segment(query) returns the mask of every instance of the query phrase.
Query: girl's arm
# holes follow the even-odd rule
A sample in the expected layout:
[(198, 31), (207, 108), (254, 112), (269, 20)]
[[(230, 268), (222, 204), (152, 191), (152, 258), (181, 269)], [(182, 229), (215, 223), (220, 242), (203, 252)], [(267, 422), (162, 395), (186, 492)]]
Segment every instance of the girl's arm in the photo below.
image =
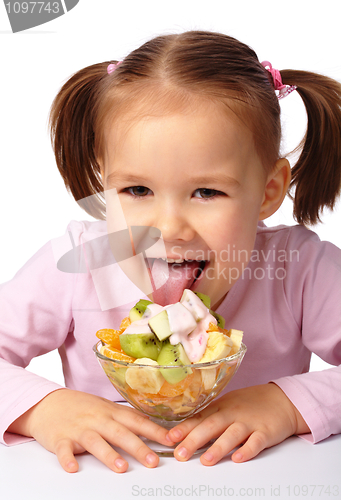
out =
[[(4, 284), (0, 290), (0, 430), (3, 443), (8, 445), (34, 438), (46, 448), (56, 454), (65, 471), (74, 472), (79, 468), (74, 454), (88, 451), (101, 460), (115, 472), (124, 472), (129, 465), (111, 445), (118, 446), (134, 456), (146, 467), (156, 467), (158, 458), (136, 434), (141, 434), (167, 445), (166, 430), (158, 426), (135, 410), (121, 406), (104, 398), (100, 394), (111, 394), (115, 398), (115, 392), (95, 358), (91, 348), (96, 339), (94, 326), (109, 320), (100, 309), (92, 309), (90, 304), (85, 304), (93, 287), (91, 279), (84, 278), (76, 295), (74, 282), (82, 278), (72, 273), (62, 272), (57, 269), (50, 242), (32, 258), (10, 282)], [(59, 347), (64, 363), (64, 372), (72, 389), (63, 388), (24, 369), (33, 357), (43, 354)], [(76, 245), (80, 238), (73, 234)]]
[(0, 396), (1, 403), (0, 418), (0, 441), (8, 445), (27, 440), (21, 436), (8, 434), (6, 430), (12, 422), (52, 391), (61, 388), (58, 384), (51, 382), (24, 369), (33, 358), (58, 348), (62, 345), (72, 327), (71, 302), (73, 286), (73, 275), (60, 272), (56, 280), (56, 270), (51, 247), (49, 242), (31, 258), (12, 280), (2, 285), (0, 291)]

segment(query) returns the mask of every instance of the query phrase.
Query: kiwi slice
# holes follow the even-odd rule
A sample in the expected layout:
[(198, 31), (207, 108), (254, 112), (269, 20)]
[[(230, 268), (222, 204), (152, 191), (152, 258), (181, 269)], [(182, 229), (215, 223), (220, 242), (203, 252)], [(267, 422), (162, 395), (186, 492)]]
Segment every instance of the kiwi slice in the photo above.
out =
[(144, 299), (140, 299), (132, 309), (130, 310), (129, 315), (130, 320), (133, 322), (141, 319), (148, 305), (153, 303), (151, 301)]
[(221, 328), (224, 328), (225, 326), (225, 320), (222, 316), (215, 312), (211, 310), (210, 309), (210, 313), (217, 321), (217, 326)]
[(122, 349), (126, 354), (135, 358), (149, 358), (156, 361), (161, 350), (162, 344), (158, 339), (153, 333), (127, 334), (122, 333), (119, 337), (120, 343)]
[(206, 306), (209, 310), (211, 305), (211, 301), (210, 297), (200, 292), (194, 292), (201, 300), (205, 306)]
[[(174, 345), (170, 344), (169, 342), (165, 342), (162, 347), (159, 355), (157, 359), (157, 363), (162, 366), (173, 366), (190, 365), (191, 363), (181, 343)], [(187, 367), (180, 367), (175, 369), (160, 368), (161, 373), (167, 382), (171, 384), (175, 384), (181, 381), (188, 375), (192, 373), (191, 368)]]

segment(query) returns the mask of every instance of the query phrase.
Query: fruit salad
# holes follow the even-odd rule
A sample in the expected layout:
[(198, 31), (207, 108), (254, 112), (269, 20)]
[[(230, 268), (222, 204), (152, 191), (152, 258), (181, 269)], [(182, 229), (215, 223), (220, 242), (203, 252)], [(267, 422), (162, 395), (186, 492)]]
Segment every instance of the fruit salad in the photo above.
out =
[(100, 330), (95, 334), (101, 341), (100, 354), (117, 362), (106, 362), (102, 359), (101, 363), (108, 377), (122, 395), (129, 401), (149, 415), (172, 419), (177, 415), (183, 418), (192, 413), (194, 408), (212, 400), (226, 385), (235, 371), (241, 360), (236, 356), (242, 345), (243, 332), (233, 329), (225, 330), (225, 321), (221, 316), (210, 309), (210, 300), (208, 296), (185, 289), (179, 303), (162, 306), (142, 298), (130, 311), (128, 317), (122, 320), (119, 330), (105, 329)]

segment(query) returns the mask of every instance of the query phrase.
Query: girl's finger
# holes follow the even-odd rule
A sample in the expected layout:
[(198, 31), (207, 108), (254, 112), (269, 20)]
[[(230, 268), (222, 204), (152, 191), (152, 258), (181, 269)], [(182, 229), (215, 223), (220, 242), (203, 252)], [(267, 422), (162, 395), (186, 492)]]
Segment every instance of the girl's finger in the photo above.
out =
[(159, 462), (159, 457), (133, 432), (128, 429), (127, 426), (115, 421), (112, 426), (108, 426), (102, 434), (104, 440), (115, 446), (118, 446), (138, 460), (141, 464), (149, 468), (152, 468), (157, 466)]
[(208, 417), (193, 429), (186, 437), (176, 448), (174, 452), (174, 457), (181, 461), (187, 460), (192, 456), (194, 452), (207, 443), (212, 439), (217, 437), (223, 433), (228, 425), (226, 418), (223, 414), (223, 412), (219, 412)]
[(201, 413), (199, 413), (179, 424), (173, 428), (168, 431), (168, 436), (174, 443), (182, 441), (195, 427), (197, 427), (204, 419)]
[(151, 440), (156, 441), (161, 444), (168, 446), (173, 445), (177, 442), (167, 438), (168, 434), (168, 430), (158, 425), (149, 419), (142, 415), (137, 412), (136, 414), (132, 414), (132, 418), (127, 419), (127, 416), (125, 415), (122, 421), (116, 416), (116, 420), (126, 427), (135, 434), (143, 436)]
[(54, 451), (57, 457), (60, 464), (65, 471), (71, 473), (77, 472), (79, 467), (74, 455), (73, 451), (72, 442), (68, 439), (63, 439), (57, 443)]
[(192, 417), (188, 419), (176, 426), (168, 432), (168, 437), (175, 442), (178, 442), (182, 440), (197, 426), (201, 423), (208, 417), (211, 415), (215, 415), (219, 411), (221, 399), (216, 401), (212, 403), (206, 408)]
[[(225, 431), (215, 442), (200, 458), (201, 464), (208, 466), (214, 465), (218, 462), (235, 448), (246, 440), (250, 436), (250, 431), (247, 426), (241, 423), (232, 423)], [(234, 455), (238, 454), (238, 450)]]
[(271, 445), (267, 436), (264, 432), (260, 431), (254, 431), (250, 436), (244, 445), (235, 452), (231, 457), (234, 462), (244, 462), (249, 460), (253, 458), (259, 454), (263, 450)]
[(115, 472), (120, 473), (124, 472), (128, 469), (128, 465), (127, 461), (108, 444), (96, 431), (88, 430), (83, 433), (80, 443), (83, 448), (103, 463), (109, 468)]

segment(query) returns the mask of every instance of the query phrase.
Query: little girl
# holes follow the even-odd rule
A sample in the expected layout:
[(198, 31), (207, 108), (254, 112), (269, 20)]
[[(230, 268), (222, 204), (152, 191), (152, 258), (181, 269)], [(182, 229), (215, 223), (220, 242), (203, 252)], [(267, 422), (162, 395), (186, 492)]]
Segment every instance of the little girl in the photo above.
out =
[[(216, 441), (201, 457), (202, 465), (213, 465), (236, 447), (231, 460), (241, 463), (296, 433), (315, 443), (341, 431), (341, 372), (339, 368), (308, 373), (312, 351), (332, 365), (341, 364), (341, 251), (304, 226), (318, 222), (324, 206), (332, 209), (341, 189), (341, 84), (321, 75), (295, 70), (276, 71), (269, 62), (260, 63), (253, 50), (229, 36), (206, 32), (189, 32), (181, 34), (156, 37), (119, 62), (95, 64), (76, 73), (63, 87), (53, 103), (50, 120), (56, 162), (68, 190), (97, 221), (70, 222), (65, 237), (48, 243), (1, 289), (0, 346), (1, 407), (0, 422), (2, 442), (8, 445), (34, 439), (56, 454), (65, 471), (77, 472), (76, 454), (88, 451), (116, 472), (126, 472), (128, 464), (114, 447), (120, 447), (148, 467), (155, 467), (159, 459), (138, 436), (145, 436), (166, 445), (178, 443), (174, 454), (177, 460), (188, 460), (197, 449), (214, 437)], [(115, 234), (125, 227), (141, 226), (160, 230), (168, 262), (168, 281), (162, 285), (162, 264), (156, 253), (152, 274), (155, 301), (164, 304), (178, 301), (185, 287), (210, 295), (214, 309), (226, 318), (227, 326), (243, 330), (248, 352), (228, 391), (203, 411), (167, 432), (133, 409), (116, 404), (122, 399), (113, 389), (92, 353), (96, 330), (116, 327), (135, 301), (149, 293), (128, 273), (121, 272), (108, 248), (115, 246)], [(304, 102), (309, 120), (298, 160), (292, 170), (279, 151), (281, 137), (279, 100), (296, 90)], [(65, 376), (66, 389), (24, 370), (32, 358), (58, 348)], [(269, 228), (262, 222), (279, 208), (289, 188), (295, 188), (294, 211), (298, 226)], [(60, 265), (66, 249), (87, 248), (92, 241), (91, 252), (77, 253), (73, 266)]]

